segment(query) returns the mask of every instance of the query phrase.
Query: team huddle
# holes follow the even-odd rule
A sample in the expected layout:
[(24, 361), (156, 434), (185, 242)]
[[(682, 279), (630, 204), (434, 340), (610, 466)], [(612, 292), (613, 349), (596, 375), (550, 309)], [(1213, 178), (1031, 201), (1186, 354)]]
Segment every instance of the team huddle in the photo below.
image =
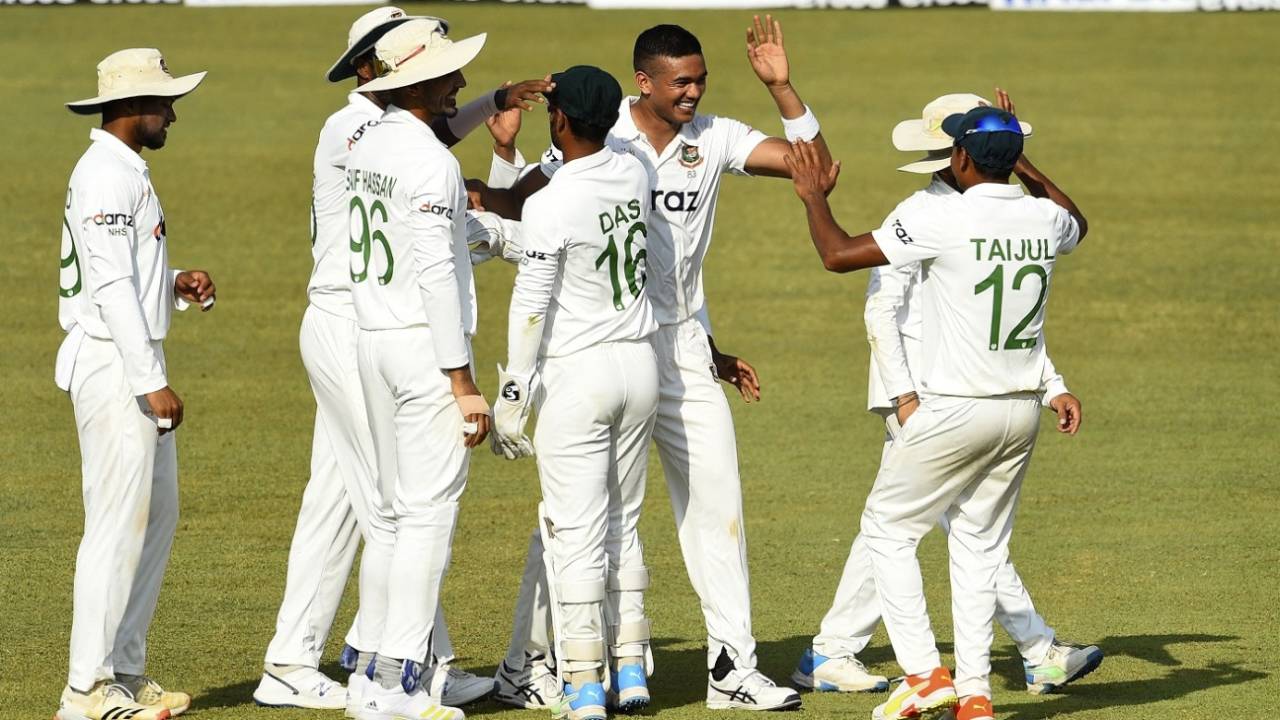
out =
[[(840, 173), (814, 114), (793, 87), (780, 23), (756, 18), (746, 37), (748, 61), (780, 111), (785, 139), (697, 110), (708, 81), (699, 40), (678, 25), (658, 25), (639, 34), (632, 54), (638, 96), (625, 96), (617, 79), (590, 64), (495, 89), (460, 107), (464, 68), (483, 51), (485, 34), (454, 41), (447, 20), (382, 7), (357, 18), (327, 79), (357, 85), (320, 131), (313, 167), (311, 277), (299, 345), (317, 405), (310, 472), (291, 546), (284, 595), (254, 698), (258, 705), (336, 711), (361, 720), (462, 720), (462, 707), (486, 697), (576, 720), (598, 720), (648, 707), (654, 664), (645, 595), (650, 579), (638, 530), (651, 442), (658, 448), (684, 561), (707, 627), (708, 709), (789, 710), (801, 707), (799, 690), (890, 693), (872, 720), (936, 717), (991, 719), (990, 651), (997, 619), (1019, 646), (1030, 693), (1050, 692), (1098, 668), (1102, 651), (1061, 642), (1036, 610), (1008, 554), (1014, 511), (1034, 447), (1042, 404), (1056, 413), (1062, 433), (1077, 432), (1082, 410), (1048, 357), (1042, 325), (1054, 266), (1083, 240), (1088, 225), (1075, 204), (1022, 154), (1031, 127), (1017, 119), (1009, 96), (942, 95), (892, 131), (895, 148), (927, 155), (899, 169), (932, 177), (872, 231), (851, 236), (838, 225), (827, 202)], [(190, 695), (166, 690), (146, 673), (146, 640), (176, 527), (179, 397), (169, 386), (162, 345), (173, 310), (213, 309), (217, 291), (208, 272), (169, 268), (164, 215), (141, 150), (163, 148), (177, 99), (197, 88), (205, 73), (173, 78), (157, 50), (131, 49), (111, 54), (98, 65), (99, 95), (67, 107), (103, 117), (69, 182), (62, 239), (59, 318), (65, 331), (54, 378), (72, 401), (81, 449), (86, 523), (76, 563), (69, 674), (56, 717), (62, 720), (165, 720), (190, 708)], [(736, 439), (722, 380), (749, 402), (761, 396), (754, 367), (715, 344), (702, 277), (723, 175), (790, 177), (824, 268), (833, 272), (870, 269), (865, 317), (872, 358), (868, 407), (886, 422), (881, 464), (832, 605), (785, 687), (757, 670)], [(486, 444), (506, 460), (534, 459), (541, 487), (506, 656), (492, 678), (458, 668), (441, 598), (472, 449)], [(495, 258), (518, 266), (509, 302), (507, 351), (492, 408), (474, 381), (478, 301), (474, 272)], [(936, 523), (948, 535), (956, 673), (942, 666), (926, 610), (916, 544)], [(345, 685), (319, 671), (321, 657), (357, 552), (359, 605), (339, 662), (350, 674)], [(487, 181), (468, 180), (450, 148), (484, 124), (495, 144)], [(883, 617), (903, 677), (896, 687), (857, 660)], [(534, 164), (515, 149), (524, 111), (545, 103), (552, 146)]]

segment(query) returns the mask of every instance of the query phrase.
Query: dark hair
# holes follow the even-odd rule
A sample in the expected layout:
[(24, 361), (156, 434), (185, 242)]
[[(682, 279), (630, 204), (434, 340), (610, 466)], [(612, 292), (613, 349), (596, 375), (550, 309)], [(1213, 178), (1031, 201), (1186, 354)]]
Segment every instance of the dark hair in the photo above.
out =
[(677, 58), (702, 54), (702, 48), (697, 38), (687, 30), (677, 25), (661, 24), (650, 28), (640, 33), (635, 42), (633, 53), (633, 69), (637, 71), (645, 71), (645, 67), (653, 58)]
[(1000, 168), (980, 163), (975, 160), (970, 156), (978, 173), (986, 180), (997, 182), (1007, 182), (1012, 172), (1012, 168)]
[(592, 125), (566, 115), (570, 129), (574, 136), (589, 142), (602, 144), (605, 140), (611, 128), (603, 128)]

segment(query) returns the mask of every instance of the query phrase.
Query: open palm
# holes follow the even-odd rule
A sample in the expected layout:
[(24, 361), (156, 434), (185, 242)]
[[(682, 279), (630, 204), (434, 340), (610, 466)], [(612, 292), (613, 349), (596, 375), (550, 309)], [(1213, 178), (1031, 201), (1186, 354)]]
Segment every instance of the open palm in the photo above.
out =
[(784, 85), (789, 83), (789, 64), (783, 42), (783, 33), (779, 22), (773, 19), (771, 15), (766, 15), (763, 24), (758, 16), (753, 16), (753, 27), (747, 29), (747, 53), (753, 69), (760, 80), (767, 85)]

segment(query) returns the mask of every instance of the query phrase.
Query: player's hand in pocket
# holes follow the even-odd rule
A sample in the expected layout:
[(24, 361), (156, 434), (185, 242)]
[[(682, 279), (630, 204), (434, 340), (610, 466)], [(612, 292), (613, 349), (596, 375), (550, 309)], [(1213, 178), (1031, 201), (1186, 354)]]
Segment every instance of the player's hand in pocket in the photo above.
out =
[(494, 453), (510, 460), (533, 456), (534, 450), (531, 442), (524, 432), (531, 409), (530, 378), (507, 372), (500, 364), (498, 368), (499, 384), (499, 391), (494, 410), (494, 432), (491, 448)]
[(717, 377), (735, 387), (745, 402), (749, 403), (761, 400), (761, 387), (758, 375), (752, 365), (738, 357), (720, 352), (715, 346), (713, 341), (708, 337), (712, 352), (712, 357)]
[(919, 399), (917, 394), (913, 391), (902, 395), (896, 398), (897, 402), (895, 411), (897, 420), (900, 428), (904, 427), (909, 418), (919, 409)]
[(1059, 432), (1075, 436), (1079, 430), (1082, 423), (1082, 405), (1078, 398), (1069, 393), (1063, 393), (1051, 399), (1049, 405), (1056, 413), (1058, 417), (1057, 428)]
[(177, 429), (183, 419), (184, 406), (182, 401), (170, 387), (165, 387), (147, 394), (144, 397), (152, 415), (156, 421), (158, 432), (162, 435)]

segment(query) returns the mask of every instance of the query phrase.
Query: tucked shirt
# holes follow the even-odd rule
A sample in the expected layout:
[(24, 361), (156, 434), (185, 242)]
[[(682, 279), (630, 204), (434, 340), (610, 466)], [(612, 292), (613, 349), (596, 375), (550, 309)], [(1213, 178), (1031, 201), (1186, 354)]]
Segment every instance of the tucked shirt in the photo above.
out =
[[(90, 130), (91, 144), (73, 169), (64, 206), (59, 275), (59, 323), (68, 334), (59, 353), (55, 379), (60, 388), (68, 389), (78, 343), (85, 337), (116, 341), (125, 362), (126, 378), (136, 395), (143, 395), (168, 385), (159, 348), (152, 345), (166, 338), (173, 309), (186, 304), (175, 300), (174, 283), (177, 272), (168, 266), (166, 221), (145, 160), (117, 137), (101, 129)], [(116, 289), (127, 286), (127, 293)]]
[[(616, 151), (633, 155), (645, 166), (654, 182), (648, 196), (649, 208), (665, 222), (654, 224), (649, 240), (649, 293), (658, 322), (663, 325), (676, 324), (696, 316), (710, 334), (710, 329), (703, 286), (703, 266), (712, 238), (716, 205), (722, 176), (726, 174), (746, 175), (746, 161), (753, 150), (769, 136), (737, 120), (711, 115), (696, 115), (692, 121), (681, 126), (675, 138), (659, 153), (635, 125), (630, 108), (637, 98), (629, 97), (623, 100), (618, 120), (609, 133), (606, 143)], [(559, 153), (550, 147), (543, 157), (542, 171), (550, 177), (560, 165)]]
[[(1041, 392), (1056, 374), (1047, 355), (1043, 331), (1046, 304), (1056, 257), (1072, 252), (1079, 240), (1079, 226), (1066, 210), (1048, 200), (1028, 197), (1019, 186), (987, 183), (971, 187), (964, 193), (946, 193), (931, 187), (903, 201), (872, 235), (894, 269), (879, 273), (878, 284), (911, 282), (912, 274), (918, 272), (917, 298), (910, 303), (919, 306), (920, 359), (911, 369), (921, 393), (984, 397), (1020, 392)], [(885, 392), (895, 392), (902, 381), (891, 371), (893, 387)], [(902, 319), (909, 332), (913, 330), (909, 316)], [(877, 340), (873, 342), (873, 357), (879, 349)]]
[(604, 342), (644, 339), (658, 329), (648, 291), (648, 258), (653, 234), (648, 223), (651, 216), (647, 200), (652, 181), (639, 160), (606, 147), (595, 154), (569, 162), (556, 172), (546, 187), (531, 196), (524, 206), (522, 227), (525, 255), (520, 264), (511, 301), (509, 320), (510, 372), (526, 375), (532, 371), (525, 327), (535, 327), (544, 316), (539, 357), (563, 357)]
[(458, 161), (432, 132), (431, 128), (409, 112), (394, 106), (389, 106), (377, 125), (368, 128), (348, 159), (346, 182), (350, 224), (349, 269), (357, 323), (362, 330), (372, 331), (423, 326), (431, 328), (438, 366), (447, 369), (469, 364), (468, 336), (475, 334), (477, 312), (473, 277), (466, 239), (466, 194)]
[(383, 110), (361, 93), (353, 92), (348, 95), (348, 104), (327, 119), (320, 133), (313, 160), (313, 186), (311, 212), (311, 246), (313, 268), (307, 290), (310, 303), (320, 309), (351, 320), (355, 319), (349, 267), (349, 234), (346, 167), (351, 151), (369, 129), (379, 123)]

